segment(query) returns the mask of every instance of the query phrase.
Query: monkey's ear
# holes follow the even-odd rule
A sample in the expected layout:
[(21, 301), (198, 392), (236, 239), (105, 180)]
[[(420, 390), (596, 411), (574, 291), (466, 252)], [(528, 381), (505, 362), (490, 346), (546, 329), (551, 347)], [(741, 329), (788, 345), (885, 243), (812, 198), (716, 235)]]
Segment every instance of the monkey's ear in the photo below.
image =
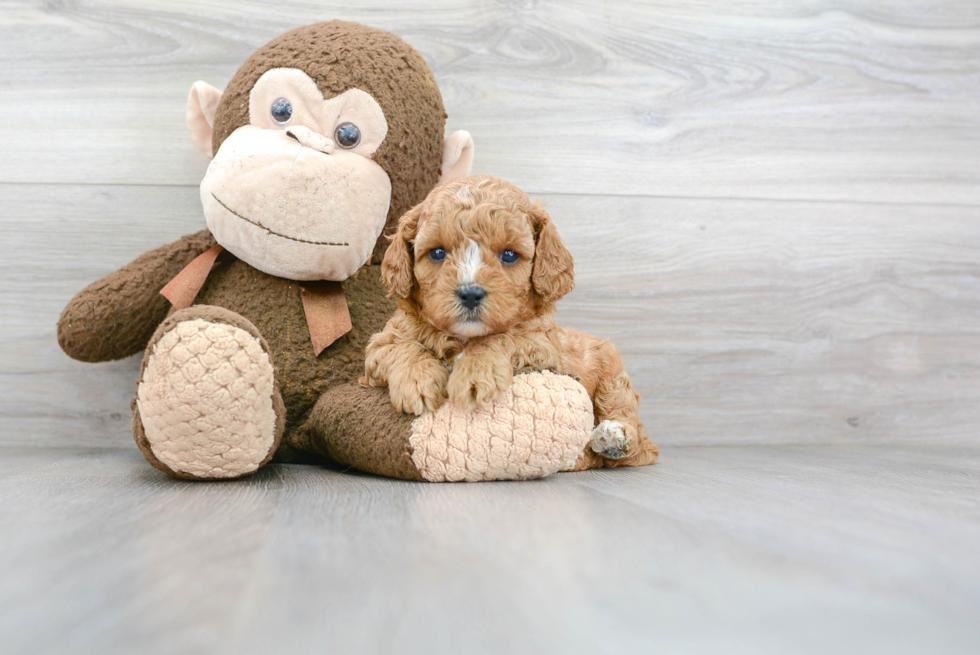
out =
[(412, 243), (417, 235), (418, 222), (422, 212), (422, 203), (408, 210), (399, 220), (398, 228), (386, 252), (382, 263), (381, 276), (391, 295), (405, 299), (409, 297), (413, 283), (413, 272), (414, 260)]
[(208, 157), (212, 157), (212, 137), (214, 121), (218, 106), (222, 96), (222, 91), (202, 81), (196, 81), (192, 87), (188, 96), (186, 120), (194, 144)]
[(529, 214), (535, 233), (535, 249), (531, 279), (534, 289), (542, 298), (545, 304), (552, 304), (571, 291), (574, 286), (574, 276), (573, 257), (564, 244), (549, 216), (540, 203), (535, 201)]
[(458, 130), (445, 139), (442, 167), (442, 173), (437, 185), (441, 185), (456, 179), (468, 176), (471, 170), (475, 152), (474, 142), (470, 134), (464, 130)]

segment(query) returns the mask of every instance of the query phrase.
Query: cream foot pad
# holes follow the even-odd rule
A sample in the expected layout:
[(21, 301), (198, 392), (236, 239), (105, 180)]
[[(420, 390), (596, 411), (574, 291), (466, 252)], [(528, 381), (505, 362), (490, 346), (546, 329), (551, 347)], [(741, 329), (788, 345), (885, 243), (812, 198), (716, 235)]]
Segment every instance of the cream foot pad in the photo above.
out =
[(510, 389), (488, 405), (472, 411), (460, 410), (446, 403), (434, 413), (425, 413), (413, 422), (410, 442), (413, 463), (427, 481), (461, 481), (516, 480), (542, 477), (572, 467), (588, 442), (593, 426), (592, 402), (584, 388), (572, 378), (545, 371), (516, 375)]
[(156, 342), (145, 365), (137, 391), (137, 404), (147, 440), (154, 455), (174, 471), (203, 478), (225, 478), (236, 477), (255, 471), (267, 457), (275, 442), (276, 418), (273, 402), (274, 372), (270, 358), (258, 339), (243, 329), (224, 323), (215, 323), (198, 318), (179, 322)]

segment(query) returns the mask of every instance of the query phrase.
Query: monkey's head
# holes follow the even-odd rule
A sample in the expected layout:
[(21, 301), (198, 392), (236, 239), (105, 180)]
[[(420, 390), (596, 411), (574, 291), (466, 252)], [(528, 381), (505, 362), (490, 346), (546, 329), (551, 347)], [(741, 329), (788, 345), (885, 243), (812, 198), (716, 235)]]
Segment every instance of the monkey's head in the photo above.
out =
[(474, 148), (469, 134), (461, 130), (444, 140), (445, 112), (433, 74), (417, 51), (393, 34), (354, 23), (332, 21), (292, 30), (262, 47), (247, 59), (223, 92), (197, 81), (189, 94), (187, 119), (193, 140), (212, 160), (200, 188), (207, 225), (217, 241), (236, 256), (265, 273), (296, 280), (345, 280), (374, 255), (379, 262), (387, 243), (381, 233), (439, 183), (469, 174)]

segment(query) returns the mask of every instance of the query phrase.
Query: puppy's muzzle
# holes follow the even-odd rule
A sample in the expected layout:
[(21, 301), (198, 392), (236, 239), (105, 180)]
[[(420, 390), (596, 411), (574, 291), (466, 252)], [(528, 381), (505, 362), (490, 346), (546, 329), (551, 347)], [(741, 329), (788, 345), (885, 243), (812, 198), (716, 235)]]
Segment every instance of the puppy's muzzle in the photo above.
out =
[(457, 288), (456, 295), (460, 302), (467, 310), (472, 311), (478, 308), (486, 296), (486, 292), (483, 288), (476, 286), (465, 286)]

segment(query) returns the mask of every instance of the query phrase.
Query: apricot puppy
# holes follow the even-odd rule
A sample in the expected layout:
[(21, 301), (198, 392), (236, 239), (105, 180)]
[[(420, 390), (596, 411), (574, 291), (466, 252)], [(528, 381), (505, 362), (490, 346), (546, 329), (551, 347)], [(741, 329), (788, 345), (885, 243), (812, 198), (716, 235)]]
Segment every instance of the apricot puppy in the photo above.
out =
[(593, 401), (596, 423), (589, 447), (605, 461), (591, 462), (588, 450), (578, 466), (645, 465), (656, 461), (659, 451), (644, 434), (638, 413), (639, 398), (630, 381), (619, 353), (612, 343), (556, 324), (553, 314), (555, 303), (574, 286), (573, 260), (544, 209), (513, 184), (490, 176), (471, 176), (434, 189), (424, 201), (404, 214), (382, 264), (382, 277), (399, 307), (382, 332), (373, 336), (366, 348), (364, 385), (388, 387), (392, 402), (398, 410), (416, 414), (437, 409), (447, 399), (458, 408), (471, 409), (486, 402), (510, 386), (514, 372), (523, 368), (546, 369), (572, 376), (585, 387)]

